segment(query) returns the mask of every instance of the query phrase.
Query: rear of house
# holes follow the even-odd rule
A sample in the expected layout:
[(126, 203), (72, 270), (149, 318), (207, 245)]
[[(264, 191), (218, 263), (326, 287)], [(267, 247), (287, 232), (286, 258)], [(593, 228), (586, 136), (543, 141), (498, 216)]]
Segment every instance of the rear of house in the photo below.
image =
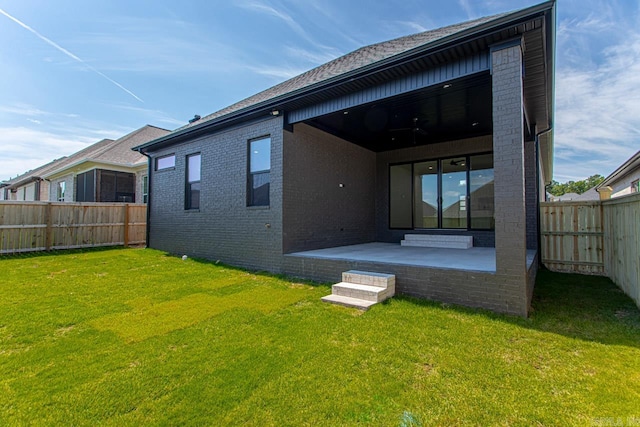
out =
[[(553, 81), (555, 2), (548, 2), (530, 8), (484, 18), (364, 47), (139, 147), (135, 148), (150, 157), (149, 246), (171, 252), (206, 258), (244, 267), (324, 281), (338, 281), (343, 271), (354, 269), (395, 274), (397, 292), (526, 316), (530, 304), (538, 258), (538, 203), (552, 177)], [(420, 240), (438, 241), (439, 248), (421, 248)], [(457, 243), (474, 246), (469, 249), (456, 249)]]

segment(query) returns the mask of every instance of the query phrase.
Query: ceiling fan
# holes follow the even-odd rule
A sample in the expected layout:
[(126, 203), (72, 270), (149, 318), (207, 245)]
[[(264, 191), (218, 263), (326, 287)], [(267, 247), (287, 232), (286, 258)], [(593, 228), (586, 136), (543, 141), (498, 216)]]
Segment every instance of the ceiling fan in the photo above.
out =
[(413, 121), (413, 127), (397, 128), (389, 129), (390, 132), (394, 132), (411, 131), (412, 135), (412, 139), (414, 146), (416, 143), (416, 134), (420, 133), (419, 134), (424, 136), (428, 135), (428, 132), (420, 127), (418, 123), (419, 118), (415, 117), (411, 120)]

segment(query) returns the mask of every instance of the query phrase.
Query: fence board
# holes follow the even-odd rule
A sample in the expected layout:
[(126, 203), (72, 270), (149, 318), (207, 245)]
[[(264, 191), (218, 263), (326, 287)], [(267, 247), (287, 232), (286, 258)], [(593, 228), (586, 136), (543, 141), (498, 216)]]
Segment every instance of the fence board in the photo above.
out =
[(603, 243), (602, 208), (600, 202), (543, 202), (541, 208), (542, 260), (546, 267), (554, 271), (604, 275)]
[(28, 202), (0, 201), (0, 254), (5, 254), (56, 249), (65, 249), (115, 245), (142, 244), (146, 242), (146, 204), (126, 204), (42, 202)]
[(640, 306), (640, 195), (636, 194), (608, 200), (603, 203), (605, 229), (609, 231), (605, 237), (605, 272), (616, 284)]

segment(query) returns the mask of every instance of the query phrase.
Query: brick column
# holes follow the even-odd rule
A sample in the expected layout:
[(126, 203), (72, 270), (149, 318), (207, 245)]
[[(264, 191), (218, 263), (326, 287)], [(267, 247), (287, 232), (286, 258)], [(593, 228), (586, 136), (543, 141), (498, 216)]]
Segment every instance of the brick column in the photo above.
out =
[(526, 255), (527, 229), (525, 201), (525, 166), (523, 100), (523, 87), (522, 78), (523, 62), (521, 41), (517, 39), (491, 48), (492, 73), (493, 137), (495, 188), (495, 219), (496, 273), (504, 278), (506, 283), (513, 284), (516, 288), (510, 287), (510, 292), (519, 293), (517, 288), (521, 282), (523, 289), (523, 298), (526, 291)]

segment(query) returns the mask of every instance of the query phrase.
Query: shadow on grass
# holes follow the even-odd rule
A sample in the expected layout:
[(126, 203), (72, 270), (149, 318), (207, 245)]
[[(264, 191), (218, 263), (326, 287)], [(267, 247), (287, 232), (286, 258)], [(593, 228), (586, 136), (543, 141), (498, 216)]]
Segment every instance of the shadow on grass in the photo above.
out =
[(609, 279), (605, 277), (551, 272), (542, 268), (538, 273), (533, 297), (531, 314), (528, 319), (515, 316), (495, 313), (487, 310), (470, 308), (403, 296), (396, 297), (418, 305), (450, 310), (471, 315), (478, 315), (530, 329), (558, 334), (577, 339), (609, 345), (620, 345), (640, 348), (640, 311), (632, 299), (627, 296)]
[[(399, 295), (395, 298), (420, 306), (451, 310), (474, 316), (482, 316), (493, 320), (517, 325), (526, 328), (609, 345), (621, 345), (640, 348), (640, 311), (634, 302), (627, 296), (609, 279), (605, 277), (558, 273), (542, 269), (538, 272), (530, 317), (526, 319), (515, 316), (494, 313), (487, 310), (470, 308)], [(217, 261), (213, 261), (201, 258), (190, 258), (193, 262), (220, 267), (238, 272), (248, 272), (252, 274), (271, 277), (312, 286), (327, 286), (328, 284), (272, 273), (236, 267)], [(114, 247), (102, 248), (60, 251), (54, 253), (64, 254), (111, 250)], [(33, 257), (53, 254), (49, 252), (17, 255), (8, 258)], [(179, 255), (165, 253), (164, 256), (180, 258)]]
[(87, 248), (65, 249), (45, 251), (21, 252), (9, 254), (4, 254), (0, 255), (0, 261), (6, 259), (28, 259), (35, 258), (58, 255), (68, 255), (107, 251), (127, 249), (133, 249), (136, 247), (125, 247), (121, 245), (117, 246), (104, 246)]

